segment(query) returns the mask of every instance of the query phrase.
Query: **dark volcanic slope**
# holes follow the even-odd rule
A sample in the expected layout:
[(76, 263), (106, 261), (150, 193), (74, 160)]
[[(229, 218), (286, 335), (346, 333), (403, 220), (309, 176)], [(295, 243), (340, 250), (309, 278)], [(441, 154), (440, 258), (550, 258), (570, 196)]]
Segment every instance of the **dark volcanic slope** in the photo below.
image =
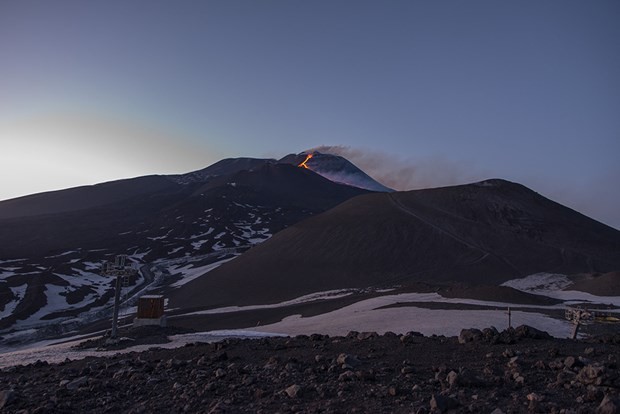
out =
[(104, 205), (109, 205), (127, 200), (142, 195), (163, 191), (172, 191), (177, 185), (164, 176), (145, 176), (136, 178), (110, 182), (89, 186), (84, 186), (63, 190), (41, 193), (8, 200), (0, 201), (0, 219), (56, 214), (87, 209)]
[(272, 159), (265, 159), (245, 158), (241, 158), (230, 158), (219, 161), (203, 169), (185, 174), (168, 176), (171, 179), (176, 182), (183, 184), (187, 184), (197, 182), (205, 182), (212, 178), (217, 177), (228, 176), (243, 170), (251, 170), (259, 168), (267, 164), (274, 164), (276, 161)]
[(616, 271), (603, 274), (581, 275), (576, 282), (565, 289), (566, 290), (577, 290), (590, 293), (599, 296), (620, 296), (620, 271)]
[[(66, 190), (55, 193), (44, 193), (33, 196), (39, 198), (42, 206), (53, 205), (41, 214), (0, 219), (0, 259), (38, 258), (71, 250), (112, 249), (119, 253), (152, 250), (153, 259), (169, 257), (164, 252), (178, 246), (171, 245), (175, 241), (188, 241), (205, 226), (224, 231), (227, 236), (234, 236), (234, 222), (253, 219), (256, 213), (246, 212), (250, 207), (275, 217), (259, 222), (272, 233), (309, 215), (324, 211), (352, 197), (362, 194), (366, 191), (333, 183), (312, 172), (288, 165), (264, 165), (254, 171), (240, 171), (228, 176), (213, 178), (207, 182), (179, 185), (165, 179), (168, 185), (140, 187), (140, 183), (151, 184), (156, 177), (131, 180), (141, 190), (130, 196), (125, 191), (127, 182)], [(86, 192), (94, 195), (93, 208), (84, 203), (73, 210), (65, 209), (57, 213), (54, 204), (70, 205), (75, 197)], [(208, 253), (194, 250), (193, 254)], [(122, 191), (109, 191), (120, 187)]]
[(196, 190), (195, 195), (210, 191), (225, 184), (232, 186), (239, 192), (243, 193), (245, 198), (252, 198), (262, 205), (278, 206), (283, 205), (294, 205), (311, 209), (326, 210), (350, 198), (368, 192), (361, 189), (335, 183), (309, 170), (286, 164), (265, 164), (254, 170), (246, 170), (240, 171), (233, 175), (219, 178), (211, 181)]
[(35, 194), (8, 200), (0, 201), (0, 219), (47, 215), (71, 212), (105, 206), (109, 206), (153, 193), (174, 192), (182, 188), (182, 184), (203, 183), (218, 177), (226, 177), (243, 170), (252, 170), (275, 162), (275, 160), (247, 158), (232, 158), (222, 160), (204, 169), (185, 174), (164, 176), (160, 175), (154, 175), (114, 181), (93, 185)]
[(456, 282), (475, 284), (499, 284), (510, 279), (542, 271), (570, 273), (589, 271), (608, 271), (620, 268), (620, 232), (549, 200), (520, 185), (500, 180), (490, 180), (469, 185), (387, 194), (372, 194), (354, 198), (327, 212), (299, 223), (281, 232), (265, 243), (252, 249), (237, 259), (186, 285), (172, 297), (172, 306), (217, 306), (275, 302), (313, 292), (340, 288), (401, 285), (419, 281), (437, 284)]
[[(201, 256), (231, 248), (244, 249), (267, 238), (286, 227), (306, 217), (319, 213), (367, 191), (334, 183), (310, 171), (289, 165), (275, 165), (267, 160), (228, 160), (210, 171), (204, 181), (192, 181), (196, 176), (182, 184), (166, 178), (152, 177), (33, 196), (41, 206), (41, 215), (30, 215), (0, 219), (0, 313), (8, 306), (12, 314), (0, 319), (0, 329), (10, 326), (18, 319), (23, 321), (49, 304), (66, 300), (67, 307), (78, 313), (97, 303), (99, 307), (111, 298), (112, 283), (97, 289), (90, 285), (72, 285), (86, 274), (91, 276), (100, 273), (100, 264), (118, 254), (129, 254), (136, 262), (147, 263), (159, 260)], [(233, 173), (225, 176), (213, 176), (215, 170)], [(57, 308), (45, 317), (58, 316)], [(239, 169), (248, 166), (255, 167), (251, 171)], [(80, 196), (93, 197), (85, 201)], [(49, 210), (42, 208), (50, 202)]]

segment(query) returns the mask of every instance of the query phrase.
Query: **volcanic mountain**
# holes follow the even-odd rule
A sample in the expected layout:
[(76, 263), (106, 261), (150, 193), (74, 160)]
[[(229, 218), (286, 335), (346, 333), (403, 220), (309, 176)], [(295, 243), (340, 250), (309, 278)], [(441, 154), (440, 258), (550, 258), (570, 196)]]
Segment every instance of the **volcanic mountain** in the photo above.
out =
[[(100, 273), (103, 262), (123, 253), (139, 271), (123, 289), (123, 303), (129, 306), (144, 292), (164, 294), (172, 321), (194, 327), (254, 327), (257, 320), (275, 322), (301, 308), (315, 313), (344, 304), (326, 300), (306, 304), (304, 296), (320, 297), (326, 291), (356, 288), (364, 296), (395, 288), (402, 292), (443, 290), (464, 287), (468, 295), (511, 298), (525, 304), (556, 304), (559, 300), (539, 297), (500, 284), (539, 272), (570, 274), (583, 273), (577, 286), (592, 292), (602, 292), (599, 279), (612, 287), (620, 269), (620, 232), (547, 199), (522, 185), (496, 179), (467, 185), (396, 193), (380, 184), (342, 157), (314, 152), (287, 155), (282, 160), (241, 158), (223, 160), (199, 171), (169, 176), (148, 176), (40, 194), (0, 202), (0, 334), (6, 341), (16, 341), (16, 329), (31, 339), (31, 329), (37, 328), (43, 337), (91, 326), (110, 317), (114, 280)], [(273, 309), (281, 302), (293, 303), (267, 315), (264, 309), (254, 312), (258, 304)], [(590, 275), (609, 272), (594, 281)], [(228, 309), (251, 305), (231, 313)]]
[(347, 288), (388, 288), (396, 286), (418, 289), (421, 283), (434, 289), (454, 285), (499, 285), (505, 281), (541, 272), (572, 274), (582, 272), (603, 272), (620, 269), (620, 232), (552, 201), (519, 184), (495, 179), (467, 185), (402, 192), (368, 194), (354, 198), (324, 213), (300, 222), (277, 234), (267, 242), (253, 248), (238, 258), (209, 273), (208, 277), (193, 281), (174, 293), (171, 300), (172, 306), (210, 307), (280, 302), (315, 292)]
[[(34, 195), (0, 202), (0, 329), (12, 326), (29, 326), (90, 312), (109, 303), (113, 292), (113, 281), (99, 274), (102, 262), (124, 253), (137, 265), (166, 260), (200, 260), (205, 263), (239, 254), (252, 245), (263, 241), (282, 229), (304, 218), (327, 210), (351, 197), (366, 193), (361, 189), (332, 182), (309, 170), (271, 160), (251, 159), (227, 159), (203, 170), (183, 175), (143, 177)], [(141, 274), (128, 289), (135, 293), (145, 284), (152, 281), (153, 275)]]

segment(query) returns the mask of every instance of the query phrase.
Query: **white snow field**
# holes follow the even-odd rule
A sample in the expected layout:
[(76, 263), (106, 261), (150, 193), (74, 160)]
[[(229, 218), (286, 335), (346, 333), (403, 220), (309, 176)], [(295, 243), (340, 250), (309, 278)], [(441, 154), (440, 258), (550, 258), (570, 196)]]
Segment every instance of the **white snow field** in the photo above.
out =
[(220, 330), (214, 331), (175, 335), (169, 337), (171, 342), (163, 344), (156, 344), (140, 345), (120, 350), (109, 351), (81, 350), (72, 348), (84, 339), (80, 337), (71, 338), (68, 342), (53, 344), (49, 341), (40, 342), (36, 344), (32, 344), (26, 349), (0, 353), (0, 368), (33, 363), (38, 360), (53, 363), (61, 362), (67, 359), (76, 360), (92, 356), (97, 357), (143, 351), (153, 348), (164, 348), (168, 349), (181, 347), (188, 343), (205, 342), (214, 342), (229, 338), (256, 338), (285, 335), (269, 334), (255, 331), (243, 330)]
[[(506, 313), (507, 306), (516, 307), (515, 305), (503, 304), (500, 310), (452, 310), (430, 309), (410, 306), (382, 309), (376, 308), (398, 302), (385, 296), (362, 301), (328, 313), (305, 318), (298, 315), (290, 316), (277, 323), (254, 328), (260, 332), (283, 333), (291, 335), (306, 334), (315, 332), (332, 335), (345, 335), (350, 331), (374, 331), (381, 334), (390, 331), (397, 333), (405, 333), (409, 331), (416, 331), (426, 335), (438, 334), (436, 335), (457, 336), (463, 328), (483, 328), (494, 326), (500, 330), (508, 328), (508, 319)], [(511, 310), (512, 322), (513, 326), (525, 324), (543, 330), (556, 337), (568, 337), (572, 325), (569, 322), (552, 318), (540, 313)]]
[[(384, 295), (363, 300), (330, 312), (310, 317), (291, 315), (276, 323), (255, 327), (250, 330), (215, 331), (172, 336), (170, 343), (156, 346), (167, 348), (174, 348), (190, 342), (209, 342), (231, 337), (241, 337), (246, 338), (320, 333), (331, 335), (345, 335), (350, 331), (374, 331), (381, 334), (390, 331), (403, 334), (409, 331), (418, 331), (425, 335), (436, 335), (457, 336), (463, 328), (485, 328), (494, 325), (499, 331), (508, 327), (507, 307), (511, 308), (512, 326), (527, 325), (543, 330), (556, 337), (565, 338), (571, 334), (572, 325), (569, 321), (548, 316), (545, 312), (552, 311), (556, 313), (572, 303), (613, 304), (620, 307), (620, 297), (600, 297), (580, 292), (560, 290), (570, 283), (563, 275), (538, 274), (510, 281), (503, 284), (523, 291), (564, 299), (570, 302), (551, 306), (514, 304), (503, 302), (453, 298), (445, 298), (436, 293), (415, 293), (391, 294), (389, 289), (374, 291)], [(31, 363), (40, 360), (58, 362), (66, 358), (77, 359), (92, 355), (98, 356), (149, 349), (152, 345), (131, 347), (121, 351), (86, 351), (71, 349), (81, 338), (73, 337), (73, 342), (53, 345), (48, 341), (28, 345), (20, 349), (0, 348), (0, 366)], [(228, 307), (177, 315), (169, 317), (169, 323), (173, 326), (175, 317), (208, 314), (217, 314), (251, 310), (286, 307), (290, 305), (345, 297), (360, 292), (354, 288), (313, 293), (279, 303), (236, 307)], [(181, 284), (194, 278), (230, 259), (229, 258), (205, 266), (193, 268), (186, 261), (179, 259), (165, 263), (169, 269), (182, 274)], [(385, 306), (408, 302), (433, 303), (452, 305), (479, 305), (489, 308), (482, 310), (458, 309), (429, 309), (415, 304), (389, 308)], [(620, 313), (620, 309), (609, 312)]]
[(614, 296), (597, 296), (584, 292), (569, 290), (564, 290), (570, 287), (571, 283), (567, 276), (561, 274), (541, 273), (537, 273), (520, 279), (516, 279), (505, 282), (502, 286), (506, 286), (529, 293), (538, 294), (566, 301), (566, 305), (587, 302), (598, 304), (611, 304), (615, 306), (620, 306), (620, 297)]
[[(346, 335), (350, 330), (404, 333), (408, 331), (417, 331), (427, 335), (433, 334), (451, 336), (458, 335), (463, 328), (483, 328), (494, 326), (501, 331), (508, 327), (507, 307), (511, 307), (511, 318), (512, 326), (527, 325), (543, 330), (556, 337), (568, 337), (571, 333), (572, 325), (569, 321), (550, 317), (544, 311), (561, 311), (568, 305), (579, 303), (588, 303), (620, 306), (620, 297), (601, 297), (578, 291), (562, 291), (571, 283), (565, 275), (545, 274), (532, 275), (525, 278), (512, 280), (503, 285), (527, 292), (565, 300), (565, 303), (549, 306), (516, 304), (504, 302), (454, 298), (446, 298), (436, 293), (409, 293), (393, 295), (386, 295), (364, 300), (331, 312), (310, 317), (292, 315), (276, 323), (252, 328), (260, 332), (292, 335), (318, 333), (333, 335)], [(326, 299), (333, 299), (347, 296), (357, 292), (353, 288), (333, 291), (319, 292), (283, 302), (272, 304), (217, 308), (184, 315), (213, 314), (275, 308)], [(386, 306), (408, 302), (442, 303), (456, 305), (476, 305), (488, 307), (490, 309), (478, 310), (430, 309), (418, 306), (405, 306), (383, 309), (378, 309)], [(620, 313), (620, 310), (609, 310), (613, 313)]]
[(228, 258), (212, 263), (208, 265), (195, 267), (190, 263), (183, 266), (173, 266), (168, 268), (171, 274), (178, 274), (182, 275), (181, 279), (171, 284), (170, 287), (179, 287), (203, 275), (225, 263), (234, 259), (239, 255), (235, 255), (235, 256)]
[(327, 299), (334, 299), (348, 296), (354, 293), (357, 290), (351, 289), (346, 289), (342, 290), (334, 290), (314, 293), (290, 300), (274, 304), (239, 306), (233, 306), (199, 311), (183, 314), (183, 316), (194, 315), (215, 314), (228, 313), (242, 311), (279, 308), (292, 305)]

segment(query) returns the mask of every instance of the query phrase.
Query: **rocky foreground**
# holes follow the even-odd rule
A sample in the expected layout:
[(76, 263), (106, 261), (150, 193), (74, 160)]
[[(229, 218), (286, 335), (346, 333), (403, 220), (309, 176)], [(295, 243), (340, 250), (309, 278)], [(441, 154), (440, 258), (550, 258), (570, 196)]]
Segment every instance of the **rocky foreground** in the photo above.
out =
[(260, 413), (347, 413), (356, 412), (379, 413), (421, 413), (436, 412), (509, 413), (532, 412), (557, 413), (620, 413), (620, 374), (617, 366), (620, 355), (620, 335), (583, 341), (553, 339), (544, 333), (528, 327), (520, 327), (500, 333), (493, 329), (463, 331), (459, 337), (423, 337), (415, 333), (405, 335), (350, 332), (345, 338), (315, 335), (290, 338), (232, 339), (210, 344), (199, 343), (172, 350), (152, 348), (148, 351), (50, 364), (41, 361), (28, 365), (0, 369), (0, 410), (9, 413), (120, 413), (180, 412), (229, 413), (245, 412)]

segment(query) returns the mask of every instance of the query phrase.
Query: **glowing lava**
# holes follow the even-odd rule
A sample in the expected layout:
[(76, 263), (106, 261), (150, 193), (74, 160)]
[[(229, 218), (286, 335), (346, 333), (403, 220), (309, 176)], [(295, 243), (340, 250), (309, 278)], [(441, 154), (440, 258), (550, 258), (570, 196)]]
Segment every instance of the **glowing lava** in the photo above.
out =
[(310, 169), (306, 164), (313, 156), (313, 154), (309, 153), (311, 154), (307, 154), (307, 156), (305, 160), (301, 163), (298, 166), (298, 167), (303, 168)]

